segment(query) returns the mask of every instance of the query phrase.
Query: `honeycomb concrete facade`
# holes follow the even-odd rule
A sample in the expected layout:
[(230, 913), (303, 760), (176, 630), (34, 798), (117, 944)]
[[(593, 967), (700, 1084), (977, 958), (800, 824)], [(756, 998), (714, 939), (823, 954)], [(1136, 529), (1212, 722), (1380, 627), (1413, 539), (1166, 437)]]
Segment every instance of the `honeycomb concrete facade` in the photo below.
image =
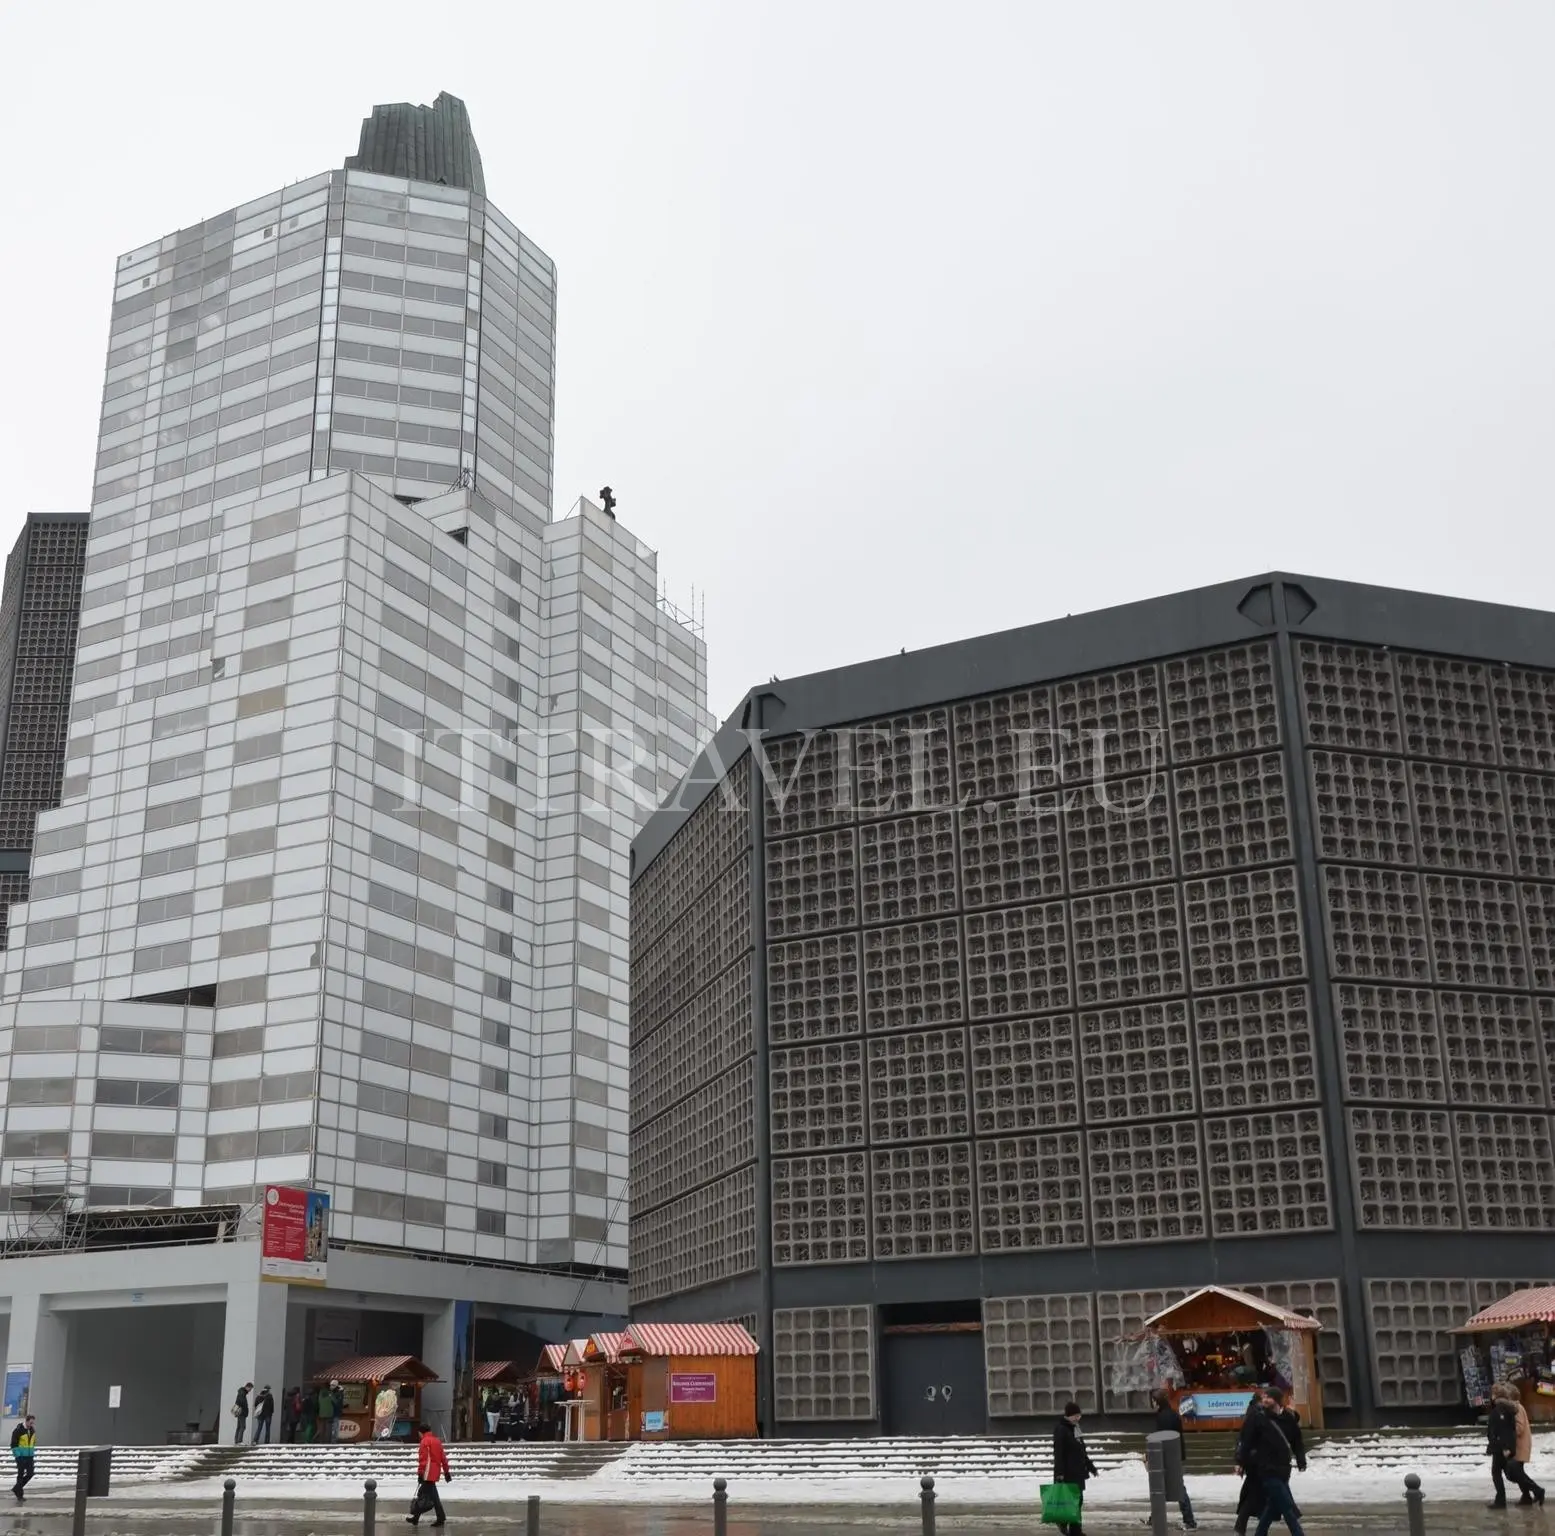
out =
[(776, 1433), (889, 1431), (970, 1334), (980, 1334), (982, 1396), (958, 1391), (946, 1428), (1016, 1430), (1073, 1393), (1104, 1413), (1140, 1412), (1145, 1397), (1117, 1366), (1123, 1336), (1196, 1284), (1235, 1283), (1320, 1317), (1323, 1400), (1339, 1422), (1456, 1403), (1452, 1327), (1516, 1277), (1549, 1277), (1555, 1190), (1551, 1129), (1555, 1010), (1555, 615), (1276, 574), (769, 685), (751, 693), (633, 845), (631, 1305), (639, 1318), (756, 1316), (763, 1343), (763, 1419)]

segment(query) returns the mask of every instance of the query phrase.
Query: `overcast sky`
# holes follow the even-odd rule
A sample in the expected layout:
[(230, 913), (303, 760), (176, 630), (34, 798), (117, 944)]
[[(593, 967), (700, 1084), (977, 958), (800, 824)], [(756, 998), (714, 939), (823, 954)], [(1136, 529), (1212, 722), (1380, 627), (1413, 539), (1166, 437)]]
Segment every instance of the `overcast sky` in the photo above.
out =
[(124, 250), (344, 160), (372, 104), (454, 93), (468, 102), (492, 197), (559, 265), (556, 513), (611, 483), (622, 522), (655, 547), (675, 600), (705, 599), (714, 711), (722, 717), (752, 683), (1277, 567), (1537, 606), (1552, 605), (1555, 225), (1551, 186), (1555, 4), (1498, 0), (916, 3), (527, 4), (30, 4), (2, 0), (0, 66), (8, 166), (0, 287), (7, 300), (0, 385), (7, 546), (26, 512), (88, 506), (114, 258)]

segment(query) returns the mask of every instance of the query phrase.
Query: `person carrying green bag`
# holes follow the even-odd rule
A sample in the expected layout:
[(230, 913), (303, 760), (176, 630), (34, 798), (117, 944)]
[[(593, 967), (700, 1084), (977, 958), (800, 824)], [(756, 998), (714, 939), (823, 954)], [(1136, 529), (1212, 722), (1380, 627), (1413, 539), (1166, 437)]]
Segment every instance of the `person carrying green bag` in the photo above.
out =
[(1043, 1523), (1056, 1525), (1062, 1536), (1084, 1536), (1081, 1523), (1085, 1482), (1099, 1473), (1086, 1451), (1078, 1430), (1082, 1412), (1078, 1403), (1069, 1401), (1054, 1431), (1054, 1483), (1041, 1488)]

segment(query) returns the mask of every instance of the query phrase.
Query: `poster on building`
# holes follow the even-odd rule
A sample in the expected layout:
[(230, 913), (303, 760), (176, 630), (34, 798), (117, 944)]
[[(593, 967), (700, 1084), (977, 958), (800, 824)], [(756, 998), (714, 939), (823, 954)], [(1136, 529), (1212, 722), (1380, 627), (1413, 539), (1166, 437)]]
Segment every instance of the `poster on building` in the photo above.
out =
[(673, 1404), (716, 1403), (717, 1376), (712, 1373), (671, 1373), (669, 1379), (669, 1401)]
[(0, 1407), (0, 1416), (6, 1419), (23, 1418), (27, 1413), (32, 1371), (31, 1364), (7, 1366), (5, 1374), (3, 1403)]
[(261, 1239), (260, 1269), (262, 1278), (290, 1283), (321, 1286), (326, 1285), (329, 1197), (325, 1192), (268, 1185), (265, 1191)]

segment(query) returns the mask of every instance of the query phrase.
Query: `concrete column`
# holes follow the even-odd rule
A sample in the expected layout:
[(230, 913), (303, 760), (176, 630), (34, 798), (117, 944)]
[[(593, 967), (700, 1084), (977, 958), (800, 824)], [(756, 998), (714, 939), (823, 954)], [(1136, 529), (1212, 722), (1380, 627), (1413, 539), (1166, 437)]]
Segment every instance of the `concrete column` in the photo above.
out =
[(451, 1432), (456, 1355), (458, 1346), (455, 1302), (447, 1302), (425, 1316), (423, 1327), (422, 1361), (442, 1379), (424, 1387), (421, 1400), (423, 1417), (441, 1436)]
[[(65, 1375), (67, 1334), (65, 1317), (52, 1311), (49, 1297), (35, 1293), (18, 1293), (12, 1297), (6, 1370), (30, 1368), (32, 1373), (28, 1410), (38, 1417), (40, 1435), (59, 1443), (67, 1441)], [(0, 1422), (0, 1431), (7, 1437), (18, 1421), (11, 1417)]]
[[(282, 1283), (262, 1280), (258, 1275), (228, 1282), (223, 1344), (222, 1385), (219, 1438), (230, 1443), (236, 1426), (230, 1411), (240, 1386), (252, 1381), (257, 1391), (268, 1383), (277, 1398), (276, 1424), (279, 1420), (279, 1397), (285, 1383), (287, 1303), (290, 1288)], [(246, 1428), (251, 1436), (252, 1418)]]

